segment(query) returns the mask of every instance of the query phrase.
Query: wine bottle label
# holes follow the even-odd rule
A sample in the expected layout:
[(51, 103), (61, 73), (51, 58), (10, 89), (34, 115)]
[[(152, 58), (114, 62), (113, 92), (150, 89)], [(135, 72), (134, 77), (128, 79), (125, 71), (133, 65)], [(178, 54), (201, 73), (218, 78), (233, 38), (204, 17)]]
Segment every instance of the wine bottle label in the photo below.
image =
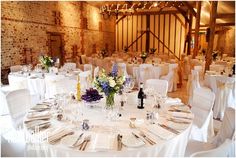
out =
[(142, 99), (138, 98), (138, 106), (141, 107), (141, 100)]

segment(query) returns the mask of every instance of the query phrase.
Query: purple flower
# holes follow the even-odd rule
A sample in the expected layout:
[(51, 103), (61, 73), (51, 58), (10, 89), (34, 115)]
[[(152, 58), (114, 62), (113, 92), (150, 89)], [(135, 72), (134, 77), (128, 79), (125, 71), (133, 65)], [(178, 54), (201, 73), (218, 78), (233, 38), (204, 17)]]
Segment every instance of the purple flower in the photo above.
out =
[(87, 89), (85, 94), (81, 96), (82, 100), (87, 101), (85, 102), (90, 102), (99, 100), (104, 97), (101, 96), (103, 95), (100, 95), (96, 89), (90, 88), (91, 89)]
[(114, 63), (112, 69), (111, 76), (115, 77), (116, 75), (117, 77), (118, 71), (118, 67), (117, 63)]

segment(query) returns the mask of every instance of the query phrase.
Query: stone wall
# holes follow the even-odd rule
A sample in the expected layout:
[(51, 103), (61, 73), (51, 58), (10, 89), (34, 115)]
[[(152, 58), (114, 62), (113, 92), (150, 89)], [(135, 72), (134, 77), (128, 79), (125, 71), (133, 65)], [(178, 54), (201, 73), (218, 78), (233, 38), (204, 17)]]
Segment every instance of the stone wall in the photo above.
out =
[(21, 2), (1, 2), (1, 34), (1, 68), (2, 72), (7, 69), (12, 65), (20, 64), (24, 64), (25, 58), (24, 50), (31, 50), (33, 55), (32, 58), (35, 64), (38, 60), (38, 56), (42, 53), (49, 53), (48, 42), (48, 32), (55, 32), (63, 34), (65, 58), (69, 61), (72, 57), (72, 47), (76, 44), (78, 51), (76, 56), (80, 56), (82, 54), (92, 54), (92, 52), (101, 50), (107, 44), (110, 52), (115, 51), (115, 17), (105, 21), (99, 13), (99, 9), (85, 2), (29, 2), (23, 1)]

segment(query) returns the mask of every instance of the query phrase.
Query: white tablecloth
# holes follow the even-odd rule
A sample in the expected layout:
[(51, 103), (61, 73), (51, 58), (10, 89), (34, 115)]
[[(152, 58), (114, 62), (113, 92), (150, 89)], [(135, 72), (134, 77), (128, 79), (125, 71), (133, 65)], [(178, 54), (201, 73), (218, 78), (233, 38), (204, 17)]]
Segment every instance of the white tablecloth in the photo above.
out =
[[(119, 110), (122, 115), (118, 120), (112, 121), (107, 120), (106, 114), (102, 109), (105, 103), (105, 99), (103, 99), (98, 106), (93, 108), (83, 107), (82, 110), (83, 116), (79, 115), (79, 120), (85, 119), (89, 119), (90, 125), (94, 125), (94, 128), (92, 128), (88, 131), (82, 131), (77, 127), (75, 131), (76, 135), (82, 132), (86, 135), (89, 134), (93, 135), (91, 141), (88, 146), (84, 152), (80, 151), (77, 149), (70, 148), (61, 143), (50, 145), (46, 142), (39, 144), (32, 143), (27, 146), (27, 156), (87, 156), (130, 156), (134, 157), (147, 156), (184, 156), (185, 150), (187, 143), (192, 124), (185, 124), (183, 129), (177, 129), (181, 133), (177, 135), (172, 133), (165, 135), (171, 138), (167, 139), (162, 139), (159, 137), (152, 135), (153, 140), (157, 141), (155, 145), (151, 145), (147, 144), (141, 147), (135, 148), (129, 148), (123, 145), (122, 151), (116, 151), (116, 145), (114, 150), (110, 150), (102, 152), (97, 152), (92, 149), (93, 145), (94, 135), (100, 133), (107, 134), (107, 136), (115, 135), (115, 136), (119, 133), (123, 135), (123, 138), (128, 135), (131, 135), (131, 132), (138, 130), (129, 127), (129, 118), (134, 117), (141, 120), (146, 121), (139, 127), (143, 130), (145, 128), (152, 128), (155, 126), (162, 128), (156, 124), (159, 123), (164, 123), (170, 126), (174, 124), (171, 122), (166, 122), (165, 117), (167, 115), (160, 116), (158, 120), (155, 120), (155, 124), (149, 124), (146, 117), (147, 110), (151, 110), (151, 107), (147, 105), (144, 110), (137, 109), (137, 105), (133, 103), (129, 102), (125, 105), (123, 110)], [(68, 121), (58, 121), (51, 119), (52, 127), (64, 127), (68, 129), (74, 126)], [(67, 105), (67, 109), (68, 108), (72, 110), (81, 107), (83, 103), (79, 103), (71, 105)], [(128, 99), (133, 96), (137, 97), (137, 92), (128, 94)], [(166, 112), (164, 106), (162, 114), (167, 114), (167, 110)], [(119, 100), (117, 96), (115, 101)], [(183, 125), (182, 123), (177, 125)], [(168, 133), (169, 131), (165, 132)]]
[[(45, 97), (46, 87), (47, 89), (46, 85), (44, 76), (49, 75), (49, 76), (53, 76), (57, 77), (57, 75), (53, 73), (45, 73), (43, 77), (43, 74), (41, 73), (31, 72), (30, 75), (27, 73), (21, 74), (23, 73), (17, 72), (15, 73), (11, 73), (8, 75), (9, 85), (11, 89), (11, 90), (22, 89), (27, 89), (29, 90), (31, 95), (37, 95), (41, 97), (41, 98)], [(75, 73), (59, 72), (59, 75), (63, 75), (63, 77), (67, 80), (64, 80), (64, 84), (66, 85), (70, 84), (66, 81), (72, 81), (75, 85), (77, 81), (77, 76)], [(54, 86), (51, 84), (47, 84), (47, 86)], [(51, 97), (53, 96), (48, 96)]]

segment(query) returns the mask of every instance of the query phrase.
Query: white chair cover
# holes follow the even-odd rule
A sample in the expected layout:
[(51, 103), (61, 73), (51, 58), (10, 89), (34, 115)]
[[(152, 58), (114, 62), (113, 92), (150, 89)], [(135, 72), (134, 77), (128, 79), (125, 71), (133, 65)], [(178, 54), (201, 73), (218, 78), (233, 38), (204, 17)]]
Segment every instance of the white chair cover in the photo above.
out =
[(177, 72), (178, 64), (169, 64), (169, 72), (166, 76), (162, 76), (161, 79), (169, 81), (168, 82), (168, 92), (172, 92), (177, 90), (178, 74)]
[[(21, 90), (17, 90), (9, 92), (5, 97), (5, 101), (4, 99), (3, 102), (7, 103), (9, 111), (12, 121), (14, 127), (16, 128), (20, 125), (22, 124), (23, 118), (25, 114), (31, 107), (31, 100), (29, 91), (26, 89), (19, 89)], [(1, 96), (1, 98), (4, 98), (4, 96)], [(2, 93), (1, 95), (3, 95)]]
[(85, 72), (81, 72), (79, 75), (80, 80), (81, 92), (85, 92), (87, 88), (88, 89), (91, 85), (92, 78), (91, 74), (91, 71), (83, 71)]
[(161, 75), (161, 72), (162, 70), (160, 66), (154, 66), (153, 69), (153, 78), (155, 79), (159, 79)]
[(91, 64), (84, 64), (84, 71), (91, 71), (92, 73), (93, 68)]
[(118, 68), (118, 72), (126, 76), (128, 76), (127, 72), (126, 65), (125, 63), (117, 63)]
[(197, 152), (192, 154), (190, 157), (235, 157), (235, 142), (231, 140), (227, 139), (226, 138), (225, 142), (218, 147), (214, 149), (203, 151)]
[(191, 74), (191, 69), (190, 64), (189, 57), (185, 56), (187, 57), (184, 57), (183, 61), (184, 59), (183, 64), (183, 79), (188, 79), (190, 72)]
[(11, 66), (10, 69), (11, 72), (15, 72), (22, 71), (22, 65), (13, 65), (15, 66)]
[[(231, 141), (235, 142), (235, 109), (229, 107), (229, 108), (226, 109), (224, 117), (222, 122), (221, 127), (219, 131), (215, 137), (210, 142), (206, 143), (201, 142), (192, 140), (189, 141), (186, 149), (185, 156), (189, 156), (193, 154), (194, 153), (201, 151), (204, 151), (216, 148), (216, 154), (213, 156), (218, 156), (219, 153), (218, 153), (222, 148), (221, 143), (224, 147), (225, 145), (222, 144), (227, 140), (233, 140)], [(234, 149), (235, 148), (229, 148), (227, 149), (232, 149), (229, 153), (230, 155), (228, 156), (235, 156)], [(233, 142), (232, 146), (236, 145)], [(225, 150), (223, 151), (227, 152), (227, 150)], [(220, 148), (217, 148), (218, 147)]]
[(75, 70), (76, 68), (76, 63), (68, 62), (64, 64), (63, 69), (66, 70)]
[(226, 138), (227, 139), (236, 139), (234, 138), (235, 136), (235, 108), (227, 107), (225, 111), (225, 114), (219, 131), (216, 136), (213, 140), (212, 143), (213, 143), (217, 146), (218, 146), (224, 142)]
[(34, 101), (40, 101), (38, 100), (44, 99), (46, 90), (45, 84), (45, 80), (42, 78), (35, 77), (33, 76), (29, 76), (28, 78), (27, 76), (28, 90), (30, 91), (30, 95), (33, 96), (35, 96), (37, 99)]
[(140, 82), (141, 82), (145, 83), (146, 81), (146, 80), (154, 78), (153, 77), (153, 68), (152, 64), (140, 64), (139, 66)]
[(55, 84), (61, 80), (65, 79), (65, 76), (63, 75), (46, 74), (45, 74), (45, 83), (46, 89), (45, 98), (51, 98), (55, 97), (56, 94), (58, 94), (57, 89), (57, 84)]
[(23, 89), (28, 89), (27, 78), (25, 76), (21, 76), (13, 75), (9, 74), (8, 76), (9, 86), (10, 86), (12, 90)]
[(198, 140), (201, 141), (206, 142), (209, 135), (210, 138), (214, 133), (209, 133), (208, 135), (208, 131), (209, 125), (213, 118), (212, 113), (212, 109), (215, 99), (215, 94), (211, 91), (208, 89), (200, 88), (198, 88), (194, 90), (193, 97), (193, 101), (191, 111), (192, 111), (194, 115), (194, 119), (192, 128), (190, 136), (190, 139)]
[(166, 80), (154, 79), (148, 79), (145, 84), (145, 88), (149, 88), (147, 89), (151, 88), (155, 90), (155, 92), (157, 92), (161, 94), (163, 96), (167, 96), (168, 86), (168, 82)]
[(135, 80), (135, 86), (138, 87), (140, 82), (140, 76), (139, 67), (135, 66), (133, 68), (133, 76)]
[(94, 78), (99, 75), (99, 67), (97, 66), (94, 70)]
[(235, 79), (231, 77), (221, 76), (217, 76), (216, 81), (217, 88), (216, 99), (215, 104), (213, 110), (214, 118), (220, 118), (222, 121), (223, 115), (224, 117), (224, 112), (226, 107), (236, 107), (235, 98), (233, 91), (234, 90)]
[(192, 105), (193, 93), (193, 92), (196, 88), (200, 88), (201, 86), (200, 87), (199, 76), (199, 72), (196, 70), (191, 70), (191, 73), (193, 74), (189, 75), (187, 85), (187, 94), (189, 95), (188, 104), (191, 105)]

